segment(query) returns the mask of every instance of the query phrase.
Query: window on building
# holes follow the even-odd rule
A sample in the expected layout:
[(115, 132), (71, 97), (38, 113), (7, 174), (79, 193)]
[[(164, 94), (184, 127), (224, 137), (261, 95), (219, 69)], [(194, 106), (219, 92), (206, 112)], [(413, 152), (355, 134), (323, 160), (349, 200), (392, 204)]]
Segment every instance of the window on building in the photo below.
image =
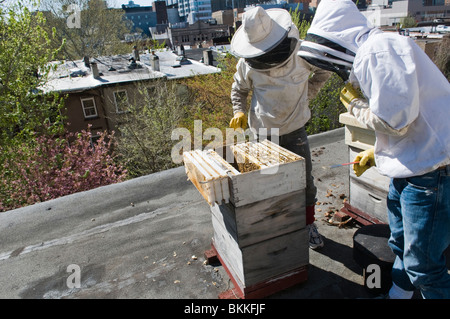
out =
[[(90, 138), (90, 145), (93, 149), (97, 145), (97, 141), (98, 141), (100, 137), (101, 136), (96, 133), (95, 134), (93, 133)], [(95, 132), (97, 132), (96, 130)]]
[(118, 113), (122, 113), (128, 110), (128, 99), (126, 90), (120, 90), (114, 92), (114, 96), (116, 108), (116, 112)]
[(86, 119), (90, 118), (94, 118), (98, 116), (98, 115), (96, 107), (95, 100), (92, 96), (91, 98), (82, 98), (81, 101), (83, 112)]

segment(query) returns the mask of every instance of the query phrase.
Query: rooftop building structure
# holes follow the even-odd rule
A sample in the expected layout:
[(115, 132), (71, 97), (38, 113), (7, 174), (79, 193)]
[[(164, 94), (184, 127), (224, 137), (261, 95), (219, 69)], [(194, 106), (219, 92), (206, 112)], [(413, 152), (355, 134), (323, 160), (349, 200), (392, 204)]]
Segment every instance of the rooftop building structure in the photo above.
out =
[(445, 20), (450, 19), (450, 4), (444, 0), (438, 1), (407, 0), (389, 2), (386, 0), (373, 0), (366, 10), (361, 11), (364, 16), (374, 25), (378, 27), (389, 26), (395, 26), (401, 23), (402, 19), (408, 17), (413, 17), (417, 23), (425, 22), (432, 23), (440, 20), (440, 23), (445, 23)]
[(49, 80), (41, 89), (45, 92), (55, 91), (67, 95), (64, 111), (67, 118), (68, 127), (70, 131), (78, 132), (92, 125), (92, 131), (115, 131), (117, 116), (127, 111), (128, 103), (140, 103), (138, 85), (143, 83), (151, 87), (157, 79), (165, 79), (172, 80), (220, 72), (219, 68), (194, 60), (189, 59), (166, 50), (161, 50), (151, 53), (147, 51), (142, 53), (135, 50), (132, 54), (89, 58), (73, 61), (53, 62), (55, 69), (49, 76)]

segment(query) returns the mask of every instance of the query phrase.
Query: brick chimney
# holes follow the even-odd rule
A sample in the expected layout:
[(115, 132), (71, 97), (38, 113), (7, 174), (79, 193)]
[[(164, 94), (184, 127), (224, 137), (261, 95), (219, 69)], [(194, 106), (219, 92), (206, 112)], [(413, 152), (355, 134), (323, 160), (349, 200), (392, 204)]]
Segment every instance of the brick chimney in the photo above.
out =
[(213, 66), (213, 59), (212, 50), (208, 50), (210, 49), (203, 51), (203, 58), (204, 64)]

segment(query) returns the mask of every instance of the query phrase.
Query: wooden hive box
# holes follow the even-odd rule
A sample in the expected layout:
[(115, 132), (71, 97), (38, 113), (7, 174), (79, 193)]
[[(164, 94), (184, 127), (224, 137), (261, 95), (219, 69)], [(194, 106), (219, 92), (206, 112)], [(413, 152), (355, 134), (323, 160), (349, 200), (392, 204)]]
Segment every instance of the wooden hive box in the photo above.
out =
[[(306, 266), (309, 262), (307, 232), (305, 228), (305, 164), (303, 158), (269, 141), (259, 142), (248, 142), (225, 147), (224, 153), (230, 152), (234, 155), (232, 163), (228, 162), (216, 152), (210, 150), (202, 151), (197, 150), (183, 154), (186, 171), (189, 178), (210, 205), (214, 232), (213, 245), (234, 283), (244, 297), (257, 288), (283, 277), (288, 278), (293, 274), (302, 273), (302, 281), (306, 279)], [(290, 284), (295, 284), (296, 280), (290, 280)], [(271, 292), (276, 292), (275, 288), (267, 290)]]
[[(356, 209), (360, 212), (367, 214), (370, 218), (384, 223), (388, 223), (386, 200), (389, 189), (389, 178), (378, 173), (377, 168), (371, 168), (358, 178), (353, 171), (353, 166), (349, 166), (349, 199), (351, 207)], [(345, 124), (345, 142), (348, 147), (349, 157), (349, 161), (353, 161), (357, 154), (374, 146), (376, 140), (374, 131), (358, 121), (354, 116), (349, 113), (342, 113), (340, 116), (340, 123)]]

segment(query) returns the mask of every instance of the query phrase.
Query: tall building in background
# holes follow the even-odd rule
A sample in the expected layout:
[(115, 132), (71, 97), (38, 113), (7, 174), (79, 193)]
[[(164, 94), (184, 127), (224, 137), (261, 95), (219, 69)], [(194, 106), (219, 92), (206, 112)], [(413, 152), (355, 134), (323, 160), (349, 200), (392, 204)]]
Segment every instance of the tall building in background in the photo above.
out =
[(211, 5), (211, 0), (178, 0), (178, 11), (181, 19), (183, 19), (191, 24), (197, 21), (206, 21), (210, 19), (212, 14)]

